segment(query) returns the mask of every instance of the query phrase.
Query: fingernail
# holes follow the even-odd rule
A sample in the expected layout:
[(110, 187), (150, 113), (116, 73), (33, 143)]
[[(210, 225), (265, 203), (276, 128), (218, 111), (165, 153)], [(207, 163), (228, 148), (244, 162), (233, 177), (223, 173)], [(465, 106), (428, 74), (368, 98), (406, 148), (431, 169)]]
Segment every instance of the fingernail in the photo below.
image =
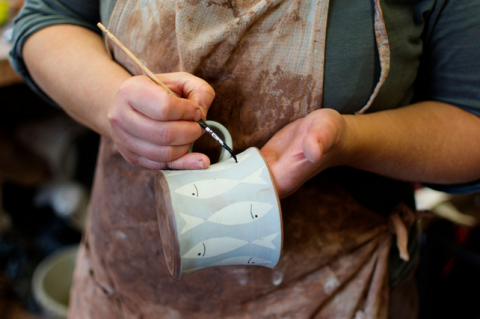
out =
[(204, 167), (205, 169), (204, 164), (202, 160), (199, 160), (197, 164), (198, 166), (198, 168), (204, 169)]
[(200, 121), (198, 120), (202, 119), (202, 113), (200, 109), (196, 109), (195, 111), (194, 120), (196, 121)]

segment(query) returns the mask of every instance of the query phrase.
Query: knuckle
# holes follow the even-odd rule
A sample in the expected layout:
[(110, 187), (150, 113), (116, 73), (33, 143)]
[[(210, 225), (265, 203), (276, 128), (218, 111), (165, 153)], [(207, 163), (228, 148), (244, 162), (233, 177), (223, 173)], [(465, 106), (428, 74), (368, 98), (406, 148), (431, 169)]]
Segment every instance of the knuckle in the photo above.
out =
[(176, 159), (175, 154), (174, 147), (166, 146), (168, 147), (162, 147), (161, 154), (161, 158), (162, 158), (161, 162), (170, 162)]
[(174, 169), (185, 170), (187, 169), (187, 165), (186, 165), (185, 161), (172, 161), (167, 163), (167, 167), (171, 168), (169, 169)]
[(128, 97), (130, 93), (132, 85), (131, 81), (130, 79), (122, 83), (122, 85), (118, 88), (117, 93), (118, 98), (121, 100), (128, 100)]
[(155, 96), (157, 96), (156, 103), (156, 112), (155, 116), (156, 116), (158, 120), (168, 120), (171, 112), (171, 107), (172, 107), (171, 103), (171, 98), (168, 94), (167, 92), (161, 91)]
[(216, 95), (216, 93), (213, 88), (209, 85), (209, 92), (213, 97), (214, 99)]
[(173, 143), (174, 139), (174, 134), (172, 128), (166, 127), (165, 127), (160, 130), (160, 134), (159, 138), (161, 143), (164, 144), (168, 144), (166, 145)]
[(162, 120), (166, 120), (169, 119), (170, 109), (169, 104), (167, 103), (160, 103), (159, 107), (157, 109), (157, 115), (158, 119)]
[(180, 169), (185, 170), (187, 169), (187, 166), (185, 161), (182, 161), (180, 164)]
[(199, 88), (204, 94), (209, 95), (211, 95), (213, 99), (214, 98), (216, 93), (215, 92), (215, 91), (211, 85), (209, 83), (202, 79), (200, 79), (201, 81), (199, 85)]
[(116, 110), (112, 110), (107, 113), (107, 119), (109, 123), (113, 126), (117, 126), (121, 121), (120, 115), (119, 112), (115, 111)]
[(151, 149), (147, 151), (143, 154), (144, 157), (149, 160), (155, 162), (164, 162), (162, 158), (162, 154), (161, 149), (160, 149), (154, 148), (156, 149)]
[(205, 81), (204, 82), (204, 89), (206, 93), (212, 95), (214, 97), (215, 97), (215, 93), (216, 94), (213, 88)]

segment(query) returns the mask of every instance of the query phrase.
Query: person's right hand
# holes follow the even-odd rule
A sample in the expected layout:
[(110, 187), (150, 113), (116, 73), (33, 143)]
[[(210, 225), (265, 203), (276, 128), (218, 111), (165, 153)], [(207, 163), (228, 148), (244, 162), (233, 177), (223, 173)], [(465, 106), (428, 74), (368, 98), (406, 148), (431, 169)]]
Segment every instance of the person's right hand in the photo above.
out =
[(129, 163), (144, 168), (153, 170), (168, 169), (202, 169), (208, 167), (210, 163), (209, 159), (206, 155), (198, 153), (187, 153), (191, 144), (202, 135), (203, 131), (197, 121), (204, 118), (215, 96), (213, 88), (205, 81), (188, 73), (180, 73), (157, 74), (158, 78), (179, 97), (172, 96), (146, 76), (135, 76), (125, 81), (114, 95), (107, 117), (106, 130), (112, 138), (121, 154)]

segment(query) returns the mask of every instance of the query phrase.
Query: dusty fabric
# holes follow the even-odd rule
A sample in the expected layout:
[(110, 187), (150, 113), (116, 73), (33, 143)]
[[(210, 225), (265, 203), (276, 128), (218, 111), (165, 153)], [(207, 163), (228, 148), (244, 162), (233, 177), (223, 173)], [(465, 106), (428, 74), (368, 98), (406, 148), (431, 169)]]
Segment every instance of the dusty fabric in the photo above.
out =
[[(477, 88), (480, 81), (480, 61), (477, 57), (480, 49), (478, 19), (480, 12), (480, 0), (463, 1), (451, 0), (382, 0), (381, 5), (391, 48), (391, 65), (387, 79), (369, 111), (378, 111), (408, 105), (413, 101), (436, 100), (458, 106), (473, 114), (480, 115), (480, 92)], [(373, 1), (335, 0), (330, 3), (327, 30), (327, 40), (324, 88), (324, 106), (335, 109), (342, 113), (354, 113), (366, 104), (378, 80), (380, 72), (375, 54), (374, 15)], [(102, 33), (96, 26), (99, 19), (99, 6), (103, 24), (107, 26), (116, 0), (27, 0), (15, 23), (13, 48), (10, 54), (10, 60), (15, 70), (21, 74), (28, 85), (37, 93), (48, 99), (32, 80), (23, 60), (22, 49), (25, 42), (32, 34), (46, 27), (59, 24), (69, 24), (78, 25)], [(448, 190), (459, 192), (474, 191), (474, 186), (471, 182), (467, 190), (458, 185), (449, 185)], [(139, 56), (143, 52), (134, 52)]]
[(389, 302), (389, 314), (388, 319), (404, 319), (402, 318), (417, 319), (418, 317), (418, 312), (419, 308), (417, 287), (415, 279), (415, 271), (417, 267), (417, 263), (406, 276), (400, 282), (391, 292)]
[[(248, 318), (352, 318), (363, 314), (367, 318), (388, 318), (388, 259), (392, 238), (386, 218), (362, 206), (351, 197), (330, 176), (321, 174), (304, 185), (294, 194), (282, 201), (284, 228), (284, 247), (280, 262), (274, 269), (246, 266), (217, 267), (196, 272), (178, 281), (171, 278), (164, 260), (155, 211), (153, 180), (156, 173), (135, 168), (123, 159), (111, 141), (104, 138), (101, 144), (89, 222), (75, 277), (70, 312), (72, 318)], [(108, 27), (124, 44), (135, 52), (142, 52), (142, 60), (153, 72), (187, 71), (206, 79), (216, 90), (216, 106), (209, 114), (209, 118), (221, 122), (231, 131), (234, 141), (234, 149), (237, 153), (250, 146), (260, 147), (284, 125), (321, 107), (326, 18), (328, 11), (328, 1), (312, 3), (295, 0), (254, 1), (229, 6), (214, 2), (180, 1), (175, 3), (168, 1), (148, 2), (118, 1)], [(109, 44), (108, 48), (113, 57), (134, 74), (141, 74), (140, 70), (117, 48)], [(389, 48), (382, 25), (381, 14), (377, 14), (380, 48)], [(153, 12), (161, 16), (152, 20)]]
[(90, 218), (76, 270), (70, 310), (70, 318), (156, 318), (161, 314), (163, 318), (262, 318), (262, 316), (274, 318), (351, 318), (360, 309), (372, 318), (386, 318), (388, 299), (387, 261), (391, 238), (385, 218), (361, 206), (328, 177), (322, 175), (306, 184), (297, 192), (282, 202), (285, 238), (282, 259), (275, 269), (247, 266), (233, 266), (212, 268), (196, 272), (180, 280), (172, 279), (166, 266), (162, 250), (153, 200), (153, 179), (155, 173), (134, 168), (121, 157), (110, 140), (103, 139)]

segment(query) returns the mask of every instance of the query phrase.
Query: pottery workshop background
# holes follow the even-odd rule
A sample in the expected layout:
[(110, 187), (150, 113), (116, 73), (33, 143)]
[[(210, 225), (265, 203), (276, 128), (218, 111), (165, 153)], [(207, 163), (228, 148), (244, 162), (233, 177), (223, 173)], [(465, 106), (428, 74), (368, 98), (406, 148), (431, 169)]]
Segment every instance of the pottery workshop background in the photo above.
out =
[[(99, 136), (71, 119), (62, 110), (52, 107), (34, 94), (12, 70), (8, 62), (7, 55), (11, 47), (11, 36), (13, 20), (23, 4), (23, 0), (0, 0), (0, 238), (0, 319), (37, 319), (53, 313), (60, 318), (64, 317), (68, 304), (68, 289), (77, 245), (80, 241), (85, 221), (94, 172)], [(480, 194), (464, 196), (449, 196), (418, 187), (417, 202), (435, 214), (421, 220), (421, 231), (418, 235), (421, 243), (420, 260), (416, 277), (420, 298), (420, 319), (443, 318), (480, 319), (479, 293), (480, 281), (480, 230), (477, 223), (480, 218)], [(52, 297), (60, 305), (52, 310), (45, 302)], [(62, 266), (52, 273), (48, 272), (53, 264)], [(52, 291), (61, 291), (56, 295), (48, 295)]]

